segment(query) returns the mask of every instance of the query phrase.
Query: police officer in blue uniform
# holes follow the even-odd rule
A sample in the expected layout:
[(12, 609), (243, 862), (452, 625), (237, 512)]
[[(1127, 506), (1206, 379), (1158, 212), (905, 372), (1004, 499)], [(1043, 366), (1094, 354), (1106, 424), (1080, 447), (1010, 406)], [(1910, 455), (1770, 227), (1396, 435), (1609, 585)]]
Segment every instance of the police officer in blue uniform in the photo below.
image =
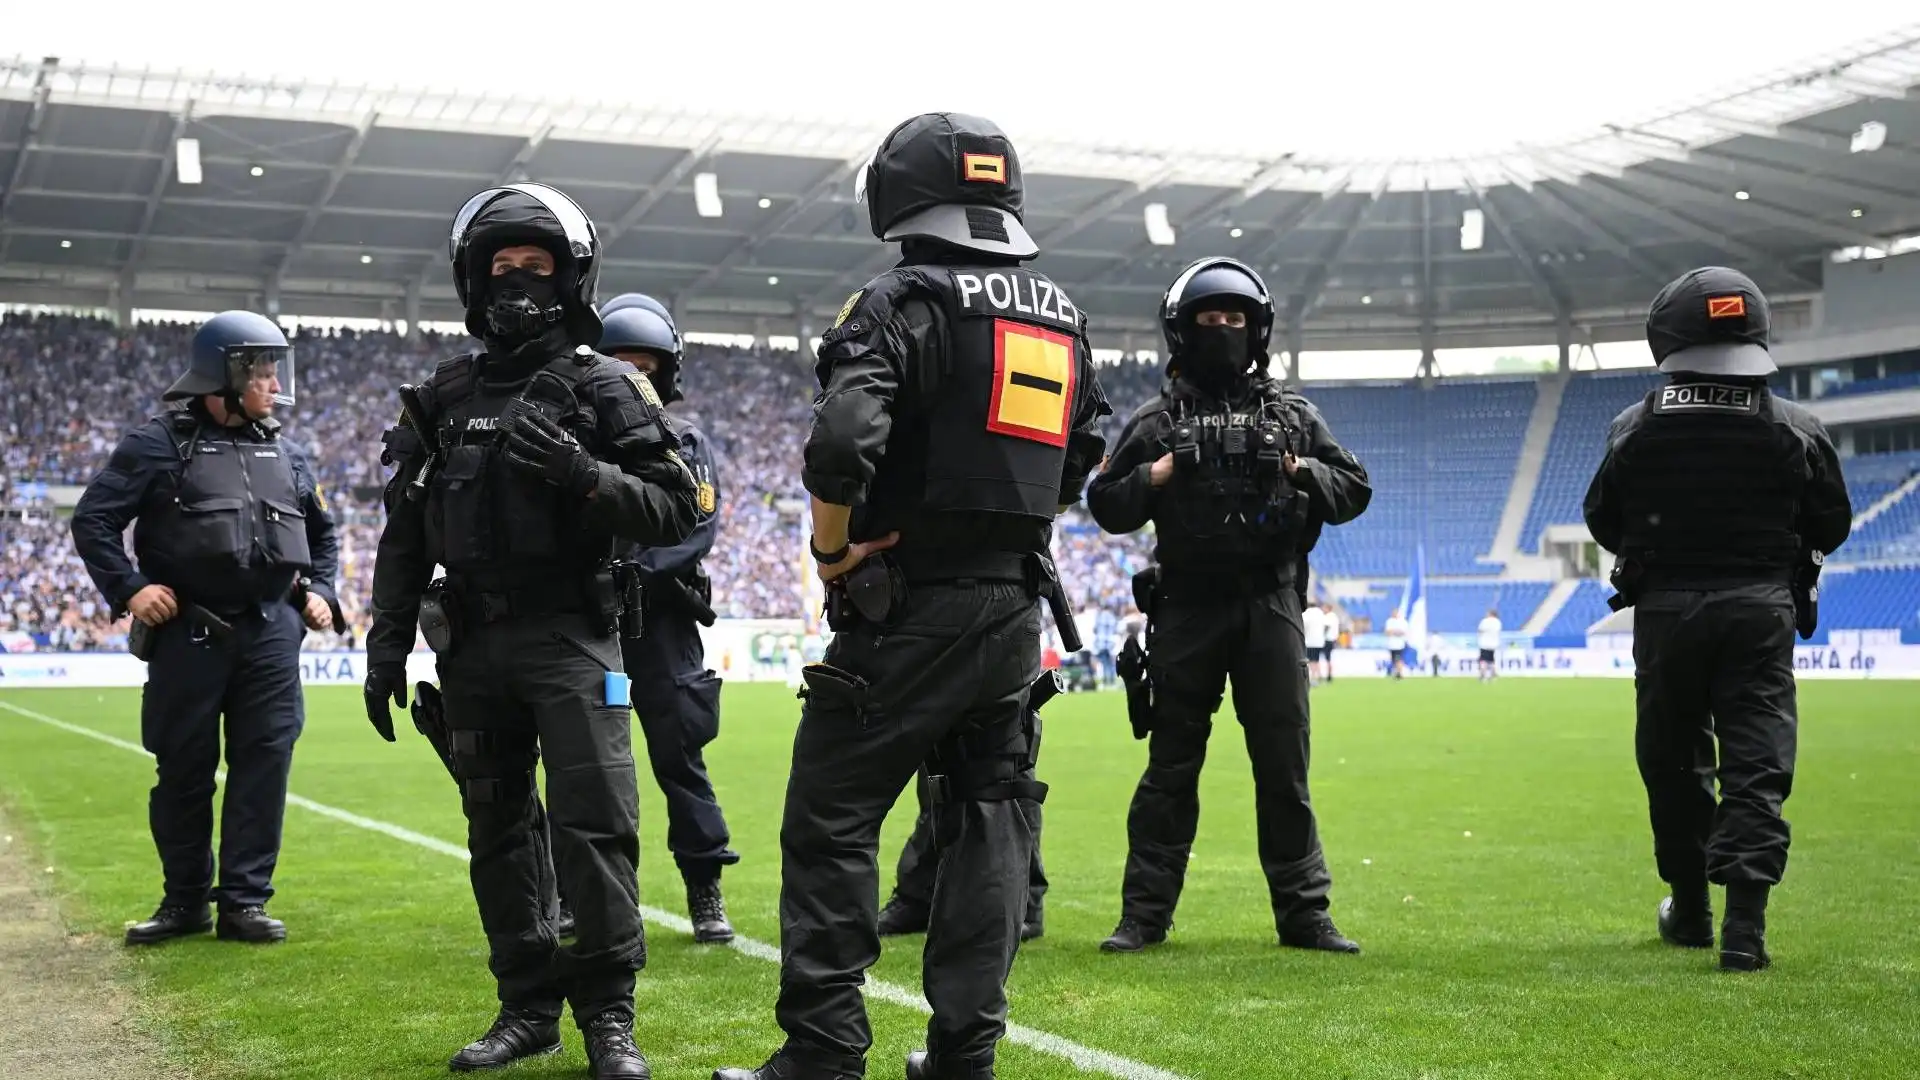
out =
[(1043, 800), (1047, 787), (1034, 779), (1032, 707), (1042, 677), (1040, 601), (1047, 597), (1057, 619), (1070, 618), (1048, 551), (1056, 513), (1074, 503), (1105, 446), (1097, 426), (1109, 409), (1098, 385), (1082, 313), (1053, 281), (1024, 265), (1039, 252), (1023, 224), (1024, 184), (1012, 142), (990, 121), (958, 113), (916, 115), (890, 132), (856, 184), (876, 237), (901, 243), (902, 262), (854, 293), (823, 337), (815, 367), (821, 385), (801, 474), (812, 499), (812, 553), (828, 591), (827, 618), (835, 633), (822, 662), (809, 665), (782, 821), (781, 980), (775, 1012), (786, 1043), (757, 1069), (721, 1068), (714, 1080), (851, 1080), (863, 1076), (872, 1037), (858, 986), (878, 957), (876, 855), (881, 822), (918, 770), (940, 861), (923, 959), (925, 993), (932, 1010), (926, 1051), (908, 1055), (909, 1080), (990, 1080), (1007, 1016), (1005, 984), (1018, 947), (1035, 836), (1022, 802)]
[(1792, 640), (1816, 632), (1818, 567), (1850, 534), (1853, 512), (1836, 448), (1820, 422), (1802, 406), (1771, 395), (1770, 314), (1767, 300), (1749, 277), (1728, 267), (1702, 267), (1671, 282), (1650, 305), (1645, 333), (1659, 368), (1671, 380), (1616, 417), (1583, 508), (1596, 543), (1619, 556), (1610, 607), (1635, 606), (1636, 756), (1647, 793), (1657, 872), (1672, 889), (1656, 914), (1659, 936), (1674, 946), (1707, 949), (1715, 945), (1709, 884), (1725, 885), (1726, 907), (1719, 938), (1721, 968), (1751, 972), (1771, 965), (1765, 937), (1768, 896), (1787, 868), (1790, 829), (1781, 813), (1794, 779), (1798, 717)]
[[(627, 605), (615, 570), (616, 554), (630, 544), (673, 545), (692, 530), (695, 486), (652, 384), (629, 365), (594, 352), (603, 328), (593, 305), (602, 254), (596, 228), (574, 201), (548, 185), (518, 182), (475, 194), (455, 217), (448, 252), (468, 329), (485, 348), (441, 362), (424, 386), (405, 390), (407, 422), (384, 437), (398, 469), (386, 488), (387, 517), (374, 570), (365, 695), (369, 719), (382, 738), (395, 739), (388, 700), (405, 705), (406, 665), (418, 622), (435, 654), (441, 687), (420, 683), (414, 719), (459, 782), (472, 859), (470, 872), (501, 1008), (491, 1028), (448, 1062), (456, 1072), (488, 1069), (560, 1049), (559, 1018), (568, 1003), (584, 1036), (593, 1080), (646, 1080), (651, 1070), (633, 1039), (636, 973), (647, 960), (638, 889), (638, 795), (621, 635)], [(578, 916), (574, 940), (563, 945), (557, 933), (556, 871)], [(535, 763), (545, 766), (547, 806), (535, 796)]]
[[(338, 545), (333, 521), (302, 449), (281, 437), (273, 408), (294, 404), (293, 355), (286, 338), (274, 321), (249, 311), (226, 311), (205, 322), (194, 335), (190, 367), (164, 394), (171, 408), (128, 433), (81, 497), (70, 522), (76, 550), (115, 613), (132, 613), (131, 649), (149, 664), (141, 710), (142, 744), (156, 759), (157, 779), (149, 798), (150, 827), (163, 868), (164, 898), (152, 917), (126, 931), (127, 944), (151, 944), (213, 929), (221, 939), (255, 942), (284, 941), (285, 925), (265, 912), (280, 846), (292, 751), (305, 721), (298, 657), (305, 629), (345, 628), (334, 590)], [(227, 771), (216, 879), (212, 839), (215, 775), (221, 763), (223, 717)], [(134, 559), (123, 548), (123, 532), (134, 523)], [(208, 915), (209, 899), (218, 905), (218, 923)]]
[[(721, 869), (740, 860), (730, 848), (730, 833), (707, 772), (701, 749), (718, 737), (721, 678), (706, 666), (699, 625), (712, 625), (711, 582), (700, 564), (713, 547), (719, 527), (719, 479), (713, 446), (704, 432), (685, 413), (675, 413), (682, 455), (697, 483), (695, 526), (688, 538), (674, 546), (633, 546), (626, 564), (638, 578), (644, 611), (642, 636), (622, 640), (634, 707), (643, 731), (653, 774), (667, 800), (667, 842), (682, 876), (695, 940), (704, 944), (733, 939), (720, 886)], [(616, 297), (601, 307), (603, 329), (599, 351), (630, 363), (649, 378), (668, 407), (685, 399), (680, 380), (684, 343), (666, 307), (650, 297), (635, 293)]]

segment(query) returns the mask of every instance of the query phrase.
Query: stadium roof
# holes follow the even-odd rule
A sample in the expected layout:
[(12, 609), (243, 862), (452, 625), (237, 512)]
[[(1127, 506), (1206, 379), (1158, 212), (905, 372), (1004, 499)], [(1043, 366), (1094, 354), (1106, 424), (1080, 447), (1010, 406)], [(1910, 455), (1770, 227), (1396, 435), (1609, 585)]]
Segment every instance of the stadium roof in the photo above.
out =
[[(291, 314), (401, 318), (458, 319), (445, 263), (448, 219), (473, 191), (519, 177), (556, 183), (586, 206), (607, 240), (602, 295), (637, 288), (672, 299), (690, 330), (784, 334), (826, 327), (848, 293), (890, 263), (852, 199), (853, 174), (883, 132), (817, 120), (650, 112), (629, 107), (115, 68), (18, 58), (0, 65), (0, 300), (152, 308), (270, 306)], [(1103, 345), (1156, 346), (1155, 304), (1179, 266), (1204, 254), (1231, 254), (1259, 266), (1309, 349), (1443, 347), (1550, 342), (1564, 318), (1576, 340), (1634, 336), (1652, 293), (1683, 269), (1713, 262), (1742, 267), (1776, 298), (1779, 324), (1804, 323), (1827, 257), (1841, 248), (1882, 248), (1920, 227), (1920, 37), (1909, 31), (1562, 145), (1525, 145), (1488, 157), (1434, 161), (1339, 161), (1154, 147), (1031, 142), (1021, 148), (1028, 175), (1028, 224), (1045, 252), (1040, 261), (1090, 314)], [(696, 176), (717, 174), (722, 216), (702, 216), (696, 205)], [(201, 181), (183, 184), (176, 161), (183, 139), (197, 145)], [(1153, 243), (1143, 217), (1162, 205), (1175, 242)], [(1463, 251), (1462, 223), (1479, 217), (1483, 246)]]

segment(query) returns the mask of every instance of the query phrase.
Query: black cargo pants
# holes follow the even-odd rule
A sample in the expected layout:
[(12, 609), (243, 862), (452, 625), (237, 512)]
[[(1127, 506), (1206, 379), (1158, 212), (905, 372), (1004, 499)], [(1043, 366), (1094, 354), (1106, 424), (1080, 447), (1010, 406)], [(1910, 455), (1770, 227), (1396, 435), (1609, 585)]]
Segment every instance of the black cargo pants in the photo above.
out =
[(1241, 725), (1254, 776), (1258, 856), (1267, 882), (1277, 928), (1294, 917), (1327, 907), (1331, 881), (1317, 833), (1308, 784), (1310, 723), (1301, 602), (1290, 583), (1239, 594), (1212, 583), (1185, 587), (1176, 580), (1166, 580), (1156, 598), (1149, 639), (1149, 674), (1156, 691), (1148, 764), (1130, 806), (1122, 914), (1149, 926), (1171, 927), (1199, 818), (1198, 785), (1213, 721), (1231, 675), (1234, 711)]
[[(841, 675), (809, 668), (808, 695), (798, 727), (782, 825), (781, 987), (775, 1016), (788, 1036), (784, 1056), (817, 1068), (861, 1073), (872, 1038), (860, 991), (863, 974), (881, 955), (877, 932), (878, 840), (882, 821), (921, 764), (954, 747), (1023, 749), (1027, 692), (1041, 671), (1039, 603), (1023, 584), (964, 583), (911, 585), (903, 616), (883, 633), (865, 627), (835, 634), (823, 663)], [(923, 961), (923, 988), (933, 1014), (928, 1026), (928, 1049), (936, 1061), (991, 1062), (1008, 1017), (1005, 984), (1017, 948), (1035, 837), (1016, 799), (1036, 793), (1013, 784), (974, 783), (957, 773), (949, 776), (933, 818), (939, 859)], [(1008, 772), (1032, 781), (1022, 761)]]
[[(606, 1009), (634, 1010), (635, 972), (645, 966), (645, 939), (638, 909), (638, 796), (627, 701), (607, 701), (604, 676), (622, 672), (621, 649), (612, 630), (585, 614), (545, 614), (479, 624), (470, 618), (463, 640), (438, 662), (441, 690), (462, 784), (474, 889), (501, 1001), (556, 1019), (567, 1001), (580, 1025)], [(555, 936), (556, 872), (578, 920), (574, 944), (562, 949)], [(544, 767), (547, 804), (543, 811), (531, 782), (536, 757)]]
[(1663, 880), (1683, 889), (1708, 881), (1719, 884), (1778, 884), (1786, 867), (1790, 833), (1781, 811), (1792, 787), (1797, 741), (1797, 689), (1792, 661), (1794, 610), (1787, 586), (1766, 583), (1711, 591), (1649, 591), (1636, 600), (1634, 639), (1637, 714), (1636, 759), (1647, 791), (1657, 867)]

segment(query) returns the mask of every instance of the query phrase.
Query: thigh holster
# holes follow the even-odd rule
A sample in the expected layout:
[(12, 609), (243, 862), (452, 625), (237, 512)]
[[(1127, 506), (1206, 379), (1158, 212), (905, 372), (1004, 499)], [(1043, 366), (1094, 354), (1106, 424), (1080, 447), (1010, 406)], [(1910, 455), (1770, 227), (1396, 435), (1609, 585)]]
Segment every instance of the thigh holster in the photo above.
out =
[(1049, 787), (1033, 778), (1036, 743), (1035, 713), (1028, 709), (1020, 726), (1003, 725), (965, 730), (943, 740), (925, 764), (924, 777), (926, 805), (933, 809), (949, 803), (1021, 800), (1043, 802)]
[(455, 729), (449, 732), (449, 742), (458, 781), (464, 801), (475, 804), (509, 803), (525, 797), (533, 785), (533, 770), (537, 755), (532, 735), (497, 731)]

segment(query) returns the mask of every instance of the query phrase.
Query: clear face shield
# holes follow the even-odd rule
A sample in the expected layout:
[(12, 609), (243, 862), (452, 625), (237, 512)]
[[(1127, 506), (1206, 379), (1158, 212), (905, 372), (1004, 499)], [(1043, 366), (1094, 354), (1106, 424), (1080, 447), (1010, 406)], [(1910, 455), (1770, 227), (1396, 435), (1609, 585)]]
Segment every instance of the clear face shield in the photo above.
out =
[(876, 150), (856, 172), (853, 196), (856, 205), (863, 205), (867, 202), (869, 180), (878, 154)]
[(238, 345), (226, 349), (227, 385), (237, 394), (244, 396), (257, 387), (263, 389), (277, 381), (279, 389), (272, 393), (273, 405), (290, 409), (295, 403), (295, 363), (293, 349), (289, 346), (259, 345)]

